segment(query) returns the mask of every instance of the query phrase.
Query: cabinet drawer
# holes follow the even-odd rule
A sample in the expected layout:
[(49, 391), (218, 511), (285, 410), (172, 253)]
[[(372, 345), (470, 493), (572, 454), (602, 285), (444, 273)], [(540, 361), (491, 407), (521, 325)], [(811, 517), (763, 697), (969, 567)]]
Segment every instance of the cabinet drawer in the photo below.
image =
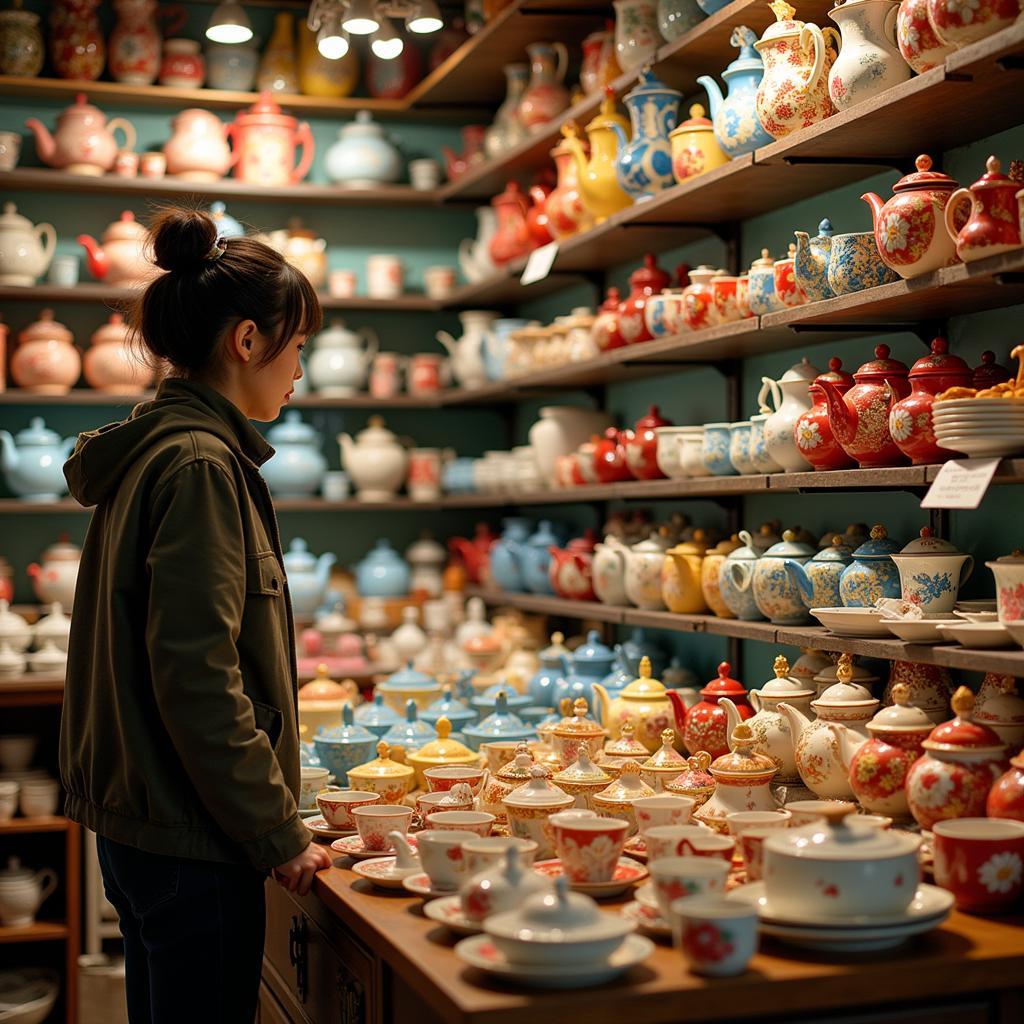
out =
[(304, 1024), (304, 1022), (297, 1022), (288, 1016), (284, 1008), (266, 983), (261, 983), (259, 994), (259, 1007), (258, 1024)]

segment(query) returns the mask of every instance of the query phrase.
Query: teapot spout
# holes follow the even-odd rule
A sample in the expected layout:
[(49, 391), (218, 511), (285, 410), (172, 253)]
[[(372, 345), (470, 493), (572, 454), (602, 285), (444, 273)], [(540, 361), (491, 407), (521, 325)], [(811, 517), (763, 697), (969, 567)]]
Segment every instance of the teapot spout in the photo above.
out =
[(783, 560), (783, 566), (790, 580), (797, 589), (803, 602), (808, 609), (814, 607), (814, 601), (813, 584), (807, 573), (805, 566), (796, 560), (787, 558)]
[(110, 268), (109, 258), (101, 245), (91, 235), (83, 234), (77, 237), (77, 242), (85, 248), (87, 256), (87, 261), (91, 274), (98, 279), (102, 280), (106, 278)]
[(794, 745), (798, 742), (804, 727), (810, 724), (810, 719), (794, 706), (785, 702), (780, 702), (776, 708), (786, 719), (790, 729)]
[(342, 450), (342, 459), (347, 465), (354, 453), (355, 443), (352, 437), (347, 433), (338, 433), (337, 440)]
[(735, 704), (730, 698), (724, 697), (720, 697), (718, 701), (719, 705), (725, 708), (727, 719), (727, 729), (726, 736), (731, 737), (734, 729), (740, 724), (741, 718), (738, 710)]
[(856, 414), (851, 411), (842, 394), (833, 382), (818, 379), (817, 383), (825, 397), (830, 427), (834, 435), (841, 445), (849, 444), (853, 439), (856, 433)]
[(670, 688), (665, 691), (673, 710), (676, 732), (678, 737), (682, 739), (685, 728), (685, 722), (688, 709), (682, 694), (675, 690)]
[(865, 736), (841, 723), (835, 722), (830, 722), (826, 725), (836, 739), (839, 755), (840, 765), (844, 773), (848, 773), (853, 758), (859, 748), (865, 741)]
[(873, 227), (877, 228), (879, 216), (884, 205), (883, 199), (877, 194), (873, 192), (868, 192), (863, 194), (860, 198), (868, 204), (872, 212), (873, 222)]
[(435, 337), (445, 348), (451, 357), (455, 358), (458, 348), (458, 344), (454, 338), (447, 332), (443, 330), (436, 331)]
[(47, 127), (36, 118), (30, 118), (25, 121), (25, 125), (33, 134), (37, 152), (41, 160), (48, 165), (53, 165), (56, 149), (55, 139)]
[(337, 561), (336, 557), (333, 553), (325, 552), (319, 556), (317, 562), (316, 577), (318, 585), (322, 590), (327, 588), (329, 581), (329, 575), (331, 569)]
[(10, 472), (15, 470), (19, 462), (17, 449), (12, 436), (7, 430), (0, 430), (0, 467), (5, 472)]
[(705, 89), (709, 100), (712, 121), (716, 120), (718, 116), (719, 110), (723, 102), (723, 97), (717, 81), (709, 75), (702, 75), (697, 78), (697, 83)]

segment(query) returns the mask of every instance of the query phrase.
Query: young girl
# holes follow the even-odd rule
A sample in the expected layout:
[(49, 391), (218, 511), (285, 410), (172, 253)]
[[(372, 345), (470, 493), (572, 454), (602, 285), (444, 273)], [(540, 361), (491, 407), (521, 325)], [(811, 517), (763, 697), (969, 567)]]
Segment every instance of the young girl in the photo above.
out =
[(272, 249), (250, 238), (219, 239), (213, 220), (197, 211), (167, 210), (158, 215), (151, 234), (155, 264), (166, 272), (149, 284), (132, 313), (133, 326), (150, 356), (171, 365), (153, 400), (138, 405), (125, 420), (82, 435), (64, 470), (73, 496), (94, 509), (83, 550), (73, 614), (60, 741), (60, 766), (67, 816), (95, 831), (106, 894), (119, 913), (125, 949), (128, 1009), (131, 1022), (252, 1022), (257, 1003), (265, 925), (264, 882), (270, 871), (289, 891), (308, 892), (315, 872), (332, 864), (296, 814), (299, 774), (294, 627), (272, 499), (258, 469), (274, 452), (249, 421), (274, 421), (302, 373), (298, 357), (306, 338), (320, 328), (321, 310), (308, 280)]

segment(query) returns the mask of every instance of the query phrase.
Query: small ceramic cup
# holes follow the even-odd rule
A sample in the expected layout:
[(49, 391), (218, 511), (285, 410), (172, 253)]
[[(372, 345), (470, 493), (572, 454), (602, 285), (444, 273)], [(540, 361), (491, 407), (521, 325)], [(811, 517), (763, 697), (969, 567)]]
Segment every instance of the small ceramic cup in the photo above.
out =
[(449, 831), (429, 829), (418, 833), (417, 840), (418, 850), (422, 867), (429, 877), (433, 889), (443, 891), (454, 891), (467, 875), (467, 863), (462, 846), (464, 842), (478, 839), (474, 832), (453, 830)]
[(424, 280), (424, 289), (427, 297), (434, 299), (446, 299), (454, 292), (457, 281), (457, 275), (455, 266), (445, 266), (438, 265), (425, 268), (423, 276)]
[(752, 826), (744, 829), (738, 841), (746, 872), (746, 881), (750, 883), (759, 881), (763, 879), (764, 840), (777, 833), (777, 828), (773, 826)]
[(723, 894), (731, 865), (717, 859), (690, 856), (655, 858), (648, 863), (654, 893), (662, 917), (668, 922), (671, 904), (675, 901), (683, 898)]
[(741, 475), (751, 475), (757, 471), (753, 464), (750, 453), (751, 431), (751, 424), (749, 420), (736, 422), (729, 425), (729, 460), (736, 472)]
[(316, 796), (318, 792), (332, 782), (333, 778), (327, 768), (319, 767), (301, 767), (300, 772), (300, 793), (299, 808), (305, 810), (310, 810), (316, 807)]
[(413, 815), (412, 809), (402, 806), (382, 803), (353, 808), (352, 812), (360, 838), (366, 850), (371, 851), (389, 852), (393, 849), (389, 834), (395, 830), (406, 835)]
[(404, 286), (404, 268), (401, 260), (397, 255), (387, 254), (375, 254), (367, 257), (367, 295), (372, 298), (381, 299), (393, 299), (401, 296)]
[(0, 171), (13, 171), (17, 165), (21, 146), (21, 136), (16, 132), (3, 130), (0, 134)]
[(650, 828), (645, 836), (647, 851), (649, 860), (671, 856), (687, 856), (708, 857), (731, 862), (736, 841), (731, 837), (718, 834), (700, 825), (693, 824), (677, 826), (662, 826)]
[(747, 829), (759, 827), (768, 828), (788, 828), (793, 816), (791, 812), (785, 809), (771, 811), (748, 811), (734, 812), (726, 815), (726, 820), (729, 833), (739, 839)]
[(358, 807), (380, 803), (381, 797), (377, 793), (349, 790), (325, 790), (316, 794), (316, 804), (328, 825), (333, 829), (344, 831), (357, 831), (357, 824), (352, 812)]
[(357, 292), (357, 275), (355, 271), (344, 269), (329, 270), (328, 279), (328, 291), (330, 296), (336, 298), (350, 298), (355, 296)]
[(824, 811), (834, 808), (848, 807), (855, 812), (856, 805), (848, 801), (820, 800), (806, 800), (787, 802), (786, 808), (792, 816), (790, 820), (790, 827), (797, 828), (812, 824), (820, 823)]
[(522, 867), (529, 868), (533, 863), (539, 846), (535, 841), (517, 837), (492, 836), (484, 838), (475, 838), (464, 842), (462, 847), (466, 862), (467, 874), (473, 874), (502, 862), (510, 848), (519, 851), (519, 859)]
[(331, 501), (344, 501), (350, 497), (351, 489), (350, 479), (346, 471), (334, 470), (324, 473), (322, 485), (322, 494), (325, 499)]
[(465, 812), (474, 810), (474, 799), (453, 800), (449, 791), (421, 793), (416, 799), (416, 809), (425, 823), (433, 814), (443, 811), (450, 811)]
[(874, 231), (856, 233), (836, 234), (832, 238), (827, 275), (829, 284), (835, 295), (847, 294), (899, 280), (899, 275), (884, 263), (879, 255)]
[(139, 173), (141, 177), (149, 179), (160, 179), (164, 177), (166, 172), (166, 157), (162, 152), (152, 151), (141, 154), (139, 161)]
[(982, 914), (1004, 913), (1012, 909), (1024, 891), (1024, 822), (1010, 819), (962, 818), (936, 822), (933, 826), (934, 875), (936, 884), (951, 891), (960, 910)]
[(483, 786), (488, 773), (485, 769), (466, 766), (441, 766), (425, 769), (423, 773), (430, 792), (447, 792), (457, 784), (462, 783), (468, 784), (473, 792), (474, 796), (478, 796)]
[(638, 829), (641, 835), (645, 835), (649, 829), (657, 827), (687, 825), (690, 821), (695, 801), (688, 797), (660, 794), (655, 796), (643, 797), (633, 800)]
[(18, 804), (19, 783), (12, 780), (0, 780), (0, 822), (7, 822), (13, 817)]
[(19, 804), (23, 817), (46, 817), (55, 815), (58, 807), (60, 792), (60, 784), (55, 780), (24, 780), (20, 785)]
[(433, 812), (429, 817), (430, 829), (442, 831), (469, 831), (482, 838), (489, 836), (496, 819), (495, 815), (486, 812), (470, 811), (443, 810)]
[(571, 882), (596, 883), (611, 881), (629, 829), (629, 823), (619, 818), (591, 817), (578, 817), (570, 820), (556, 814), (551, 821), (555, 848), (561, 862), (563, 871)]
[(78, 256), (70, 254), (62, 254), (54, 256), (50, 266), (48, 277), (50, 283), (62, 287), (73, 287), (78, 284), (80, 264)]
[(744, 904), (720, 897), (681, 898), (672, 903), (669, 913), (674, 945), (682, 951), (694, 973), (716, 977), (732, 976), (745, 971), (757, 948), (758, 922), (756, 910)]
[(702, 461), (707, 471), (713, 476), (736, 475), (736, 470), (729, 457), (730, 439), (730, 423), (713, 423), (705, 425), (703, 436), (702, 451)]
[(139, 154), (131, 150), (119, 150), (115, 157), (113, 172), (116, 176), (124, 178), (134, 178), (138, 175), (140, 163), (140, 159)]
[(420, 191), (430, 191), (439, 187), (441, 179), (441, 168), (437, 161), (427, 158), (411, 160), (408, 166), (410, 179), (413, 188)]
[(704, 462), (703, 455), (703, 443), (704, 427), (693, 427), (683, 434), (679, 442), (679, 455), (680, 469), (684, 477), (689, 478), (710, 476), (710, 472)]
[(407, 488), (410, 498), (414, 501), (435, 501), (441, 496), (441, 448), (414, 448), (408, 452), (408, 467)]
[(689, 428), (672, 426), (654, 428), (656, 439), (656, 462), (658, 467), (665, 476), (672, 479), (681, 479), (685, 476), (680, 460), (680, 441)]

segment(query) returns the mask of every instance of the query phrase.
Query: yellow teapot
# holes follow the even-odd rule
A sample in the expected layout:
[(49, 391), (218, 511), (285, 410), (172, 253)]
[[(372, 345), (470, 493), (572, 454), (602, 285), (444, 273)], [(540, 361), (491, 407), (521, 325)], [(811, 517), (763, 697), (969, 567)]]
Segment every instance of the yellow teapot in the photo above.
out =
[(638, 678), (626, 686), (616, 698), (612, 699), (603, 685), (596, 683), (592, 685), (596, 702), (595, 712), (612, 741), (620, 736), (623, 724), (628, 721), (633, 723), (636, 738), (653, 754), (661, 748), (661, 734), (666, 729), (672, 729), (674, 725), (674, 714), (664, 685), (656, 679), (651, 678), (651, 661), (646, 655), (640, 661)]
[(666, 551), (661, 576), (662, 597), (669, 611), (679, 614), (702, 614), (707, 612), (707, 606), (702, 587), (702, 565), (707, 549), (704, 532), (698, 528), (689, 542), (678, 544)]
[(564, 143), (571, 151), (577, 168), (580, 192), (584, 203), (594, 221), (599, 224), (615, 213), (630, 206), (632, 201), (619, 185), (617, 171), (620, 134), (629, 137), (628, 121), (616, 112), (614, 94), (611, 89), (606, 89), (598, 115), (587, 124), (586, 129), (590, 146), (589, 163), (583, 145), (574, 135), (566, 135)]
[(702, 174), (729, 162), (729, 158), (722, 150), (714, 133), (712, 121), (705, 117), (705, 108), (699, 103), (689, 107), (690, 118), (671, 131), (669, 136), (671, 147), (673, 172), (677, 182)]
[(434, 767), (470, 765), (475, 767), (479, 764), (480, 756), (458, 741), (449, 738), (452, 723), (443, 715), (436, 723), (437, 739), (429, 742), (415, 751), (407, 754), (407, 760), (415, 770), (417, 787), (428, 789), (423, 770)]

